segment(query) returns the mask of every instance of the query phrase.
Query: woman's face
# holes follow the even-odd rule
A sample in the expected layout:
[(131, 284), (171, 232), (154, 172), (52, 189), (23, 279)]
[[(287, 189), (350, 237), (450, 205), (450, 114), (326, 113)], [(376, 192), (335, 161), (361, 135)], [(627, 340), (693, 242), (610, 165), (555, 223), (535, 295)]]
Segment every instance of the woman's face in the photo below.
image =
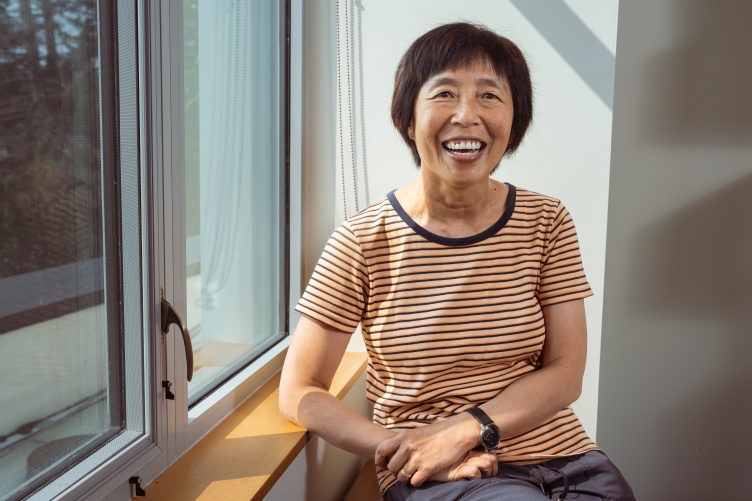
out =
[(496, 74), (490, 65), (480, 62), (468, 66), (446, 71), (433, 76), (420, 89), (414, 107), (414, 117), (408, 132), (416, 144), (421, 160), (421, 168), (424, 178), (445, 188), (454, 189), (465, 187), (486, 180), (501, 159), (509, 142), (514, 112), (511, 91), (506, 79)]

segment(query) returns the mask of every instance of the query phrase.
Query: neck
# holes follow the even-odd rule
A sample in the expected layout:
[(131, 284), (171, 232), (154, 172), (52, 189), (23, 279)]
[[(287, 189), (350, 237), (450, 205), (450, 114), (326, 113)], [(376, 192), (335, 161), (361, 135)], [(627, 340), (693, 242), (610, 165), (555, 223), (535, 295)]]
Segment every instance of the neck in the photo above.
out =
[(490, 178), (485, 182), (462, 188), (449, 188), (433, 183), (428, 183), (421, 177), (397, 191), (396, 195), (402, 206), (414, 221), (431, 232), (448, 237), (466, 237), (479, 233), (493, 225), (503, 215), (508, 189), (506, 185)]

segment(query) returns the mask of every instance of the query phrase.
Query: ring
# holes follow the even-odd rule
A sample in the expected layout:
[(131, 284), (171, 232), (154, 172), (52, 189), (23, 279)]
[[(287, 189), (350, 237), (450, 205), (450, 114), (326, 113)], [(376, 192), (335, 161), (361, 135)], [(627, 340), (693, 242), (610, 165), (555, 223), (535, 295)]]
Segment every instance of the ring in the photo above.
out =
[(412, 474), (407, 474), (409, 473), (405, 472), (404, 468), (401, 468), (399, 473), (403, 475), (404, 477), (408, 479), (412, 477)]

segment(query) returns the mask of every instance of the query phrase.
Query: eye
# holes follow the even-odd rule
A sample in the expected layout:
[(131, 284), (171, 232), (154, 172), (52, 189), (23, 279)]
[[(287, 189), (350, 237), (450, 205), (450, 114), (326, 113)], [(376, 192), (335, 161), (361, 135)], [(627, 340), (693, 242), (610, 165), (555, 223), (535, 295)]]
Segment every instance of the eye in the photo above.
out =
[(498, 99), (498, 97), (496, 94), (489, 92), (485, 92), (487, 93), (483, 93), (481, 97), (484, 99), (490, 99), (495, 100), (493, 99)]
[(448, 98), (452, 97), (451, 91), (445, 90), (437, 93), (435, 97), (440, 98)]

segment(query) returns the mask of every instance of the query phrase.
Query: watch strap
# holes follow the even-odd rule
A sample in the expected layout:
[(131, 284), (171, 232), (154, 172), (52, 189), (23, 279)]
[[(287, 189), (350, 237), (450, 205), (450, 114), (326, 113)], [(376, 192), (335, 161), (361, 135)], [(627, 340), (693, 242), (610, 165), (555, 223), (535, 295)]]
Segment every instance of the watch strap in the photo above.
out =
[(489, 426), (495, 424), (491, 418), (481, 409), (478, 407), (469, 407), (466, 411), (476, 419), (483, 427)]
[(501, 440), (501, 432), (498, 426), (493, 421), (484, 411), (477, 407), (467, 408), (467, 412), (475, 418), (481, 424), (480, 437), (480, 444), (488, 453), (498, 448)]

